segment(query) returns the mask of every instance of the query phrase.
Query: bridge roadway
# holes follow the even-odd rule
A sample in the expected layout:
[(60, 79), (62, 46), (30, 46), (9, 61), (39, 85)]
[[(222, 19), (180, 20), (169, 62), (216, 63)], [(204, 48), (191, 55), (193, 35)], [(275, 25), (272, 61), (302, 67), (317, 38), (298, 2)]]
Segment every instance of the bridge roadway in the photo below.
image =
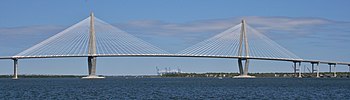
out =
[(311, 60), (299, 59), (281, 58), (277, 58), (259, 57), (249, 57), (235, 56), (217, 55), (198, 55), (180, 54), (97, 54), (95, 55), (55, 55), (37, 56), (4, 56), (0, 57), (0, 59), (26, 59), (45, 58), (60, 58), (79, 57), (92, 57), (90, 56), (97, 57), (182, 57), (201, 58), (220, 58), (237, 59), (239, 58), (244, 59), (263, 60), (281, 61), (298, 62), (302, 62), (317, 63), (322, 64), (341, 65), (346, 65), (350, 66), (350, 62), (345, 62), (329, 61)]

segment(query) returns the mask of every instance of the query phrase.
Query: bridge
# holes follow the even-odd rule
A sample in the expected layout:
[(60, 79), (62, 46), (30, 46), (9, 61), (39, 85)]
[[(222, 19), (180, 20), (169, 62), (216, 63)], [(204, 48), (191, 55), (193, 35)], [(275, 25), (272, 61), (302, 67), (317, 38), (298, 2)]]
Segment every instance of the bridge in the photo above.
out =
[[(331, 72), (332, 68), (335, 70), (336, 65), (345, 65), (350, 67), (350, 62), (323, 61), (317, 60), (310, 60), (302, 59), (270, 39), (262, 33), (247, 24), (244, 20), (239, 24), (232, 27), (208, 39), (194, 45), (177, 53), (170, 53), (155, 46), (124, 31), (95, 17), (92, 12), (89, 17), (47, 39), (13, 56), (2, 56), (0, 59), (10, 59), (14, 61), (14, 68), (13, 79), (18, 79), (18, 60), (21, 59), (57, 58), (82, 57), (88, 58), (88, 76), (82, 78), (105, 78), (96, 75), (96, 63), (97, 57), (189, 57), (212, 58), (238, 59), (238, 66), (240, 75), (236, 78), (251, 78), (255, 76), (248, 76), (249, 62), (252, 60), (262, 60), (283, 61), (292, 62), (293, 64), (294, 73), (295, 77), (302, 77), (301, 72), (301, 62), (310, 63), (312, 66), (312, 72), (317, 71), (316, 76), (319, 77), (319, 64), (328, 64)], [(334, 72), (334, 77), (336, 77), (336, 71)]]

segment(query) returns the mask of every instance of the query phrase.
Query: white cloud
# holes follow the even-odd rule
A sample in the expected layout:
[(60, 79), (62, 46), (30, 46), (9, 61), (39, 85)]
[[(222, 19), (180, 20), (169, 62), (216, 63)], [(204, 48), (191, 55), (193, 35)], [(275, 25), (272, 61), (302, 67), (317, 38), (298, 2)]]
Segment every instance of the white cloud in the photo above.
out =
[(246, 19), (248, 20), (250, 24), (255, 26), (255, 28), (261, 31), (269, 32), (272, 31), (281, 31), (288, 32), (296, 34), (306, 34), (311, 31), (314, 31), (310, 29), (307, 29), (310, 27), (322, 25), (332, 24), (333, 22), (329, 20), (317, 18), (300, 18), (282, 17), (247, 17)]
[(278, 31), (285, 32), (298, 35), (309, 34), (316, 31), (313, 28), (313, 27), (338, 23), (337, 22), (325, 19), (317, 18), (303, 18), (281, 17), (267, 17), (251, 16), (246, 17), (241, 17), (231, 18), (219, 19), (203, 20), (184, 23), (171, 23), (159, 21), (151, 20), (132, 21), (127, 23), (115, 24), (117, 26), (130, 32), (150, 34), (177, 36), (178, 35), (182, 36), (183, 35), (187, 35), (193, 33), (201, 33), (216, 32), (220, 32), (240, 23), (240, 20), (244, 18), (248, 24), (252, 26), (260, 31), (265, 32)]
[(37, 25), (35, 26), (28, 26), (18, 27), (4, 28), (0, 28), (0, 34), (3, 35), (26, 35), (30, 34), (28, 35), (37, 34), (42, 34), (46, 32), (50, 32), (50, 31), (63, 29), (63, 27), (62, 26), (48, 25)]

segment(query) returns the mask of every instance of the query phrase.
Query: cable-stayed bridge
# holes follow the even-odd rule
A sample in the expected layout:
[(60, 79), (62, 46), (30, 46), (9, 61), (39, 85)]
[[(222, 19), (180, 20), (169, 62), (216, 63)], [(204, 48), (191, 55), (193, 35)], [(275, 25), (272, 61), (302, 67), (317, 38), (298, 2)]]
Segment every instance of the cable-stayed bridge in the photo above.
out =
[[(43, 58), (51, 58), (74, 57), (84, 57), (88, 58), (88, 70), (89, 74), (86, 78), (103, 78), (96, 75), (96, 63), (97, 57), (190, 57), (213, 58), (225, 58), (238, 59), (238, 64), (240, 76), (236, 77), (254, 77), (248, 75), (249, 62), (254, 59), (257, 60), (263, 60), (284, 61), (293, 62), (295, 77), (299, 71), (298, 77), (301, 77), (300, 66), (301, 62), (307, 62), (312, 64), (312, 72), (317, 71), (317, 77), (319, 77), (318, 64), (328, 64), (331, 71), (331, 68), (335, 69), (336, 65), (346, 65), (350, 67), (350, 62), (318, 61), (320, 60), (306, 60), (299, 57), (292, 53), (250, 26), (243, 20), (241, 23), (226, 30), (212, 37), (177, 53), (170, 53), (157, 47), (126, 32), (97, 18), (96, 19), (92, 12), (89, 17), (51, 37), (11, 57), (0, 57), (0, 59), (12, 59), (14, 62), (14, 79), (17, 79), (18, 59)], [(335, 70), (333, 75), (336, 76)], [(316, 70), (313, 66), (316, 65)]]

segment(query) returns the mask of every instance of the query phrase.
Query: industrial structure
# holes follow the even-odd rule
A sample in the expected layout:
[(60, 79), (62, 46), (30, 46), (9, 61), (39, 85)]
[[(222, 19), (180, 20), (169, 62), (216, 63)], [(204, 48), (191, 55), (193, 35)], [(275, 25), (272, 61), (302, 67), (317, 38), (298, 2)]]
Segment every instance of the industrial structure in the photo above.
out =
[(156, 67), (157, 73), (157, 75), (162, 76), (162, 75), (171, 74), (181, 74), (182, 72), (180, 68), (174, 69), (169, 68), (171, 67), (165, 67), (163, 70), (158, 68), (159, 67)]

